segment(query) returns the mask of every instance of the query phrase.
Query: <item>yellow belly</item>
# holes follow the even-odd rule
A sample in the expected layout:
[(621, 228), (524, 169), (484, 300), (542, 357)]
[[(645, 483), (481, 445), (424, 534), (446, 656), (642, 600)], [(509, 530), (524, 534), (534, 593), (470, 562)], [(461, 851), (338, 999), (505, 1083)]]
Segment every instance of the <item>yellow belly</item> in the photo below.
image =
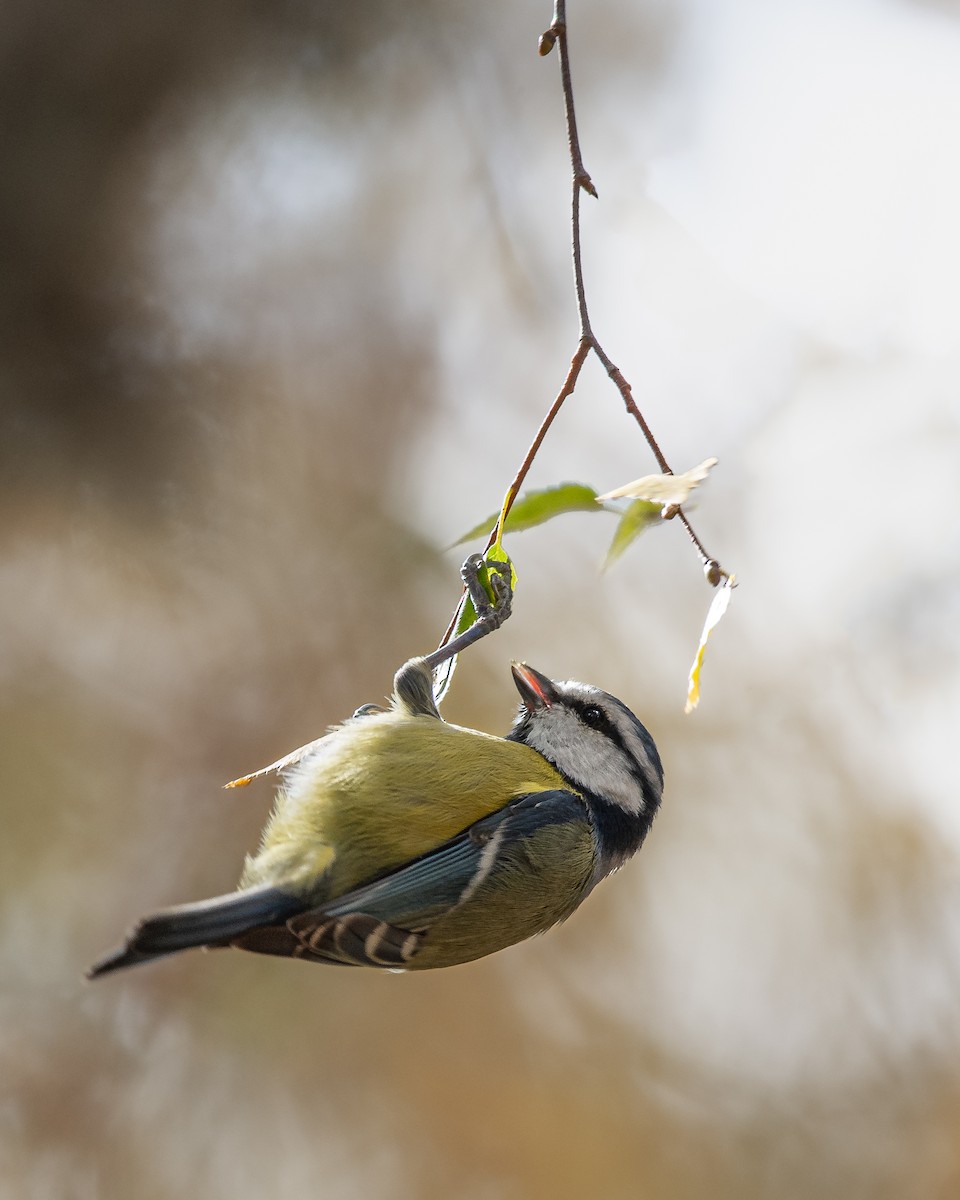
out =
[(392, 712), (351, 721), (318, 743), (316, 750), (291, 773), (280, 791), (258, 855), (248, 862), (241, 886), (265, 882), (285, 884), (320, 900), (341, 894), (366, 881), (426, 853), (520, 794), (566, 787), (559, 773), (530, 747), (425, 717), (412, 718)]

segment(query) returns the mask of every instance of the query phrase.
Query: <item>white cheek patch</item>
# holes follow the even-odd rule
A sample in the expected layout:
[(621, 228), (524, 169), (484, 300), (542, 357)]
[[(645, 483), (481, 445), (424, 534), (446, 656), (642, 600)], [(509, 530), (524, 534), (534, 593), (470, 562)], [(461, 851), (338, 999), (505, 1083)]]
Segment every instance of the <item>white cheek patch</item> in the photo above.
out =
[(606, 752), (597, 755), (591, 768), (590, 779), (594, 781), (593, 788), (598, 794), (622, 807), (627, 813), (638, 814), (644, 811), (645, 807), (642, 794), (632, 774), (625, 767), (623, 754), (605, 738), (602, 749)]
[[(631, 772), (622, 752), (606, 735), (586, 727), (570, 709), (556, 706), (539, 714), (528, 731), (528, 743), (557, 766), (571, 781), (618, 805), (628, 813), (637, 814), (645, 810), (641, 791)], [(641, 754), (640, 762), (646, 757)]]

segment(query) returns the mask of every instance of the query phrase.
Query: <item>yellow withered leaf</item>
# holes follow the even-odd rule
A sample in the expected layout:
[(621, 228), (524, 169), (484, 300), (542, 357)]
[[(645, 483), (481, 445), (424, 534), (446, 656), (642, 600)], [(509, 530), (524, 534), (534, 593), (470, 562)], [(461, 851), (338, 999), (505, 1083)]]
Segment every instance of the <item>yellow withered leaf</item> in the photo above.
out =
[(309, 752), (315, 748), (321, 739), (317, 739), (286, 755), (273, 763), (250, 774), (241, 777), (224, 784), (224, 788), (234, 788), (246, 786), (255, 780), (271, 774), (280, 772), (300, 762)]
[(729, 575), (715, 593), (706, 617), (695, 658), (689, 674), (687, 697), (684, 712), (688, 714), (698, 706), (700, 692), (700, 675), (707, 641), (710, 634), (722, 618), (727, 609), (735, 583), (735, 575)]
[(659, 474), (646, 476), (597, 497), (598, 502), (624, 498), (640, 499), (667, 506), (684, 504), (693, 489), (706, 478), (710, 471), (718, 462), (717, 457), (711, 457), (686, 472), (679, 474)]

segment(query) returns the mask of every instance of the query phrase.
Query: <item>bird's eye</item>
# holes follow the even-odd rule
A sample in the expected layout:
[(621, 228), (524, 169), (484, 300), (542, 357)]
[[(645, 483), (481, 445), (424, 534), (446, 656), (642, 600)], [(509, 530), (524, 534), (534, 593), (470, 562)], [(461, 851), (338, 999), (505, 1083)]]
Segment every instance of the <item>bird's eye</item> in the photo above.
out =
[(593, 728), (600, 728), (605, 722), (605, 716), (601, 708), (594, 706), (588, 706), (582, 712), (582, 720), (589, 726)]

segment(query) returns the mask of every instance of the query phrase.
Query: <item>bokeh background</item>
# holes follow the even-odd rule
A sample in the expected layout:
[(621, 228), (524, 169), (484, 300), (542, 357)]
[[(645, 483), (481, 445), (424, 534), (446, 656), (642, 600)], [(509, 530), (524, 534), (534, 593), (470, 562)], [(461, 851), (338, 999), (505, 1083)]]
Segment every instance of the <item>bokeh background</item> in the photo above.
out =
[[(612, 572), (599, 573), (612, 518), (576, 515), (511, 541), (521, 581), (513, 620), (461, 663), (447, 718), (501, 732), (513, 714), (509, 659), (602, 684), (632, 705), (656, 734), (667, 768), (666, 803), (644, 852), (560, 930), (483, 962), (421, 977), (327, 970), (235, 953), (193, 954), (87, 986), (81, 970), (148, 909), (229, 889), (271, 803), (269, 784), (224, 794), (222, 781), (267, 763), (388, 689), (397, 664), (435, 644), (457, 597), (455, 535), (496, 507), (576, 348), (568, 246), (568, 172), (556, 59), (535, 55), (550, 6), (531, 2), (113, 1), (13, 0), (0, 17), (0, 623), (0, 1196), (29, 1200), (537, 1197), (937, 1200), (960, 1195), (960, 865), (958, 625), (960, 618), (960, 5), (943, 0), (603, 0), (571, 5), (572, 53), (585, 158), (601, 197), (584, 203), (585, 269), (594, 322), (677, 469), (719, 455), (693, 519), (708, 547), (743, 584), (709, 648), (699, 712), (682, 716), (686, 674), (711, 593), (677, 523), (650, 532)], [(579, 478), (607, 490), (654, 467), (615, 391), (593, 363), (539, 456), (531, 484)]]

